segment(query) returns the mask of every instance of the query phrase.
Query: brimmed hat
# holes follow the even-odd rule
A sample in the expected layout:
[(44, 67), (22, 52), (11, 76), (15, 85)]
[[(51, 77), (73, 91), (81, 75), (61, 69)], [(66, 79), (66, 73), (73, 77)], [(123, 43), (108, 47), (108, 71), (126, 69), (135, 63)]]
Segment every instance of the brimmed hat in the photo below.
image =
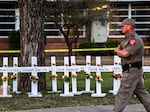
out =
[(130, 25), (135, 26), (135, 21), (132, 19), (127, 18), (123, 20), (121, 24), (119, 24), (120, 27), (126, 25)]

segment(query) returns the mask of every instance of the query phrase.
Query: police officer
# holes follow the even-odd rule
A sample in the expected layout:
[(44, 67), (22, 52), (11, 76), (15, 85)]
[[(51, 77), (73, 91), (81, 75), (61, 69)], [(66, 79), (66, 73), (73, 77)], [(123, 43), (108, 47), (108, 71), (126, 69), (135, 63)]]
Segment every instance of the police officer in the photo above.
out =
[(122, 33), (125, 34), (125, 37), (121, 43), (116, 49), (115, 47), (115, 52), (120, 58), (121, 56), (121, 60), (123, 71), (123, 78), (118, 92), (115, 98), (115, 101), (114, 112), (122, 112), (124, 108), (125, 108), (133, 94), (137, 95), (136, 96), (139, 100), (144, 106), (147, 111), (148, 112), (150, 112), (150, 95), (146, 90), (142, 81), (142, 76), (143, 72), (142, 65), (142, 57), (144, 54), (144, 46), (143, 41), (134, 30), (135, 24), (134, 20), (132, 19), (127, 18), (123, 20), (121, 24), (120, 23)]

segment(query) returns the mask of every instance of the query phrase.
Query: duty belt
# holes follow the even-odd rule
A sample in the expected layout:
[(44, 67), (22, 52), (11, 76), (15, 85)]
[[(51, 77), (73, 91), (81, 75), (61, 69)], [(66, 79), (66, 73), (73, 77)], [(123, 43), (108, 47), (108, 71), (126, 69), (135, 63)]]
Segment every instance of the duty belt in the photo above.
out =
[(130, 68), (134, 67), (140, 69), (142, 66), (142, 62), (141, 61), (139, 62), (131, 63), (122, 65), (123, 72), (130, 69)]

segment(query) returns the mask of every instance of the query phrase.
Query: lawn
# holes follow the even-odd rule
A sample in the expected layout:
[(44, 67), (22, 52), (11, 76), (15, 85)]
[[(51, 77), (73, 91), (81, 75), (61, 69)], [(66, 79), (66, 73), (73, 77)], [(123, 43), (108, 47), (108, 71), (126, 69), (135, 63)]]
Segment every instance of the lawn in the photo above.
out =
[[(33, 98), (29, 98), (26, 93), (17, 94), (13, 93), (11, 98), (0, 98), (0, 111), (21, 110), (33, 109), (50, 108), (63, 107), (74, 106), (78, 106), (97, 105), (107, 105), (114, 104), (114, 95), (110, 94), (108, 90), (112, 90), (112, 83), (113, 85), (112, 78), (112, 73), (102, 73), (102, 77), (104, 81), (103, 80), (102, 87), (102, 92), (106, 93), (107, 94), (106, 97), (100, 98), (101, 97), (94, 98), (90, 96), (92, 95), (88, 93), (77, 96), (71, 97), (62, 97), (61, 98), (60, 93), (49, 93), (46, 91), (42, 92), (43, 96), (44, 97), (38, 98), (39, 97)], [(78, 72), (77, 82), (78, 86), (78, 90), (85, 90), (85, 74), (84, 72), (80, 72), (79, 74)], [(150, 92), (150, 73), (145, 73), (145, 79), (144, 81), (145, 85), (149, 92)], [(58, 73), (58, 90), (63, 90), (63, 84), (62, 73)], [(46, 74), (47, 80), (47, 87), (48, 91), (51, 91), (51, 86), (50, 73), (48, 73)], [(139, 102), (136, 97), (132, 97), (132, 98), (129, 103), (135, 104), (133, 103), (139, 103)], [(95, 90), (95, 80), (93, 79), (91, 79), (91, 90)], [(93, 77), (95, 76), (94, 72), (93, 74), (92, 72)], [(70, 91), (71, 89), (71, 82), (70, 84)], [(9, 82), (10, 84), (12, 83), (10, 82)]]

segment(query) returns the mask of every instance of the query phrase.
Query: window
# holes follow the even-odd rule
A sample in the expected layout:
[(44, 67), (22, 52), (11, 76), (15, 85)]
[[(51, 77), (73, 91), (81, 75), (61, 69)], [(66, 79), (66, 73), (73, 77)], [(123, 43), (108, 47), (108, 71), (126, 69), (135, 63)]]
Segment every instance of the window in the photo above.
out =
[(15, 23), (16, 19), (15, 15), (15, 11), (16, 3), (18, 2), (0, 2), (0, 38), (8, 38), (9, 31), (10, 32), (14, 30), (15, 30), (15, 26), (16, 22)]
[[(18, 6), (17, 2), (13, 1), (2, 2), (1, 0), (0, 5), (0, 38), (8, 38), (9, 32), (16, 30), (17, 30), (21, 29), (18, 27), (20, 27), (19, 22), (19, 13)], [(60, 32), (60, 30), (56, 26), (54, 22), (54, 16), (52, 16), (49, 18), (48, 19), (45, 15), (44, 31), (47, 38), (63, 38), (63, 36)], [(79, 30), (79, 33), (80, 37), (85, 37), (85, 26), (81, 26)], [(60, 24), (62, 24), (62, 20), (60, 20)], [(64, 32), (66, 30), (68, 30), (64, 28)]]
[(58, 28), (55, 24), (54, 19), (55, 19), (54, 16), (50, 16), (50, 17), (45, 16), (44, 30), (45, 34), (47, 37), (48, 38), (52, 38), (50, 37), (56, 38), (61, 37), (61, 34)]
[(131, 13), (132, 18), (136, 21), (136, 32), (140, 35), (142, 36), (140, 37), (146, 37), (148, 33), (150, 30), (150, 6), (143, 3), (144, 4), (141, 3), (139, 4), (132, 4), (132, 8)]
[(121, 30), (118, 25), (119, 23), (120, 25), (120, 22), (126, 18), (128, 18), (128, 4), (114, 4), (116, 5), (112, 4), (111, 6), (112, 8), (111, 9), (112, 19), (110, 20), (112, 20), (109, 24), (109, 38), (119, 38), (124, 36), (121, 34)]
[[(119, 27), (118, 28), (118, 24), (120, 24), (120, 22), (126, 18), (130, 18), (130, 17), (135, 20), (135, 30), (142, 38), (147, 36), (148, 32), (149, 30), (150, 32), (150, 6), (145, 3), (146, 2), (132, 2), (134, 3), (129, 4), (131, 3), (117, 3), (114, 5), (110, 7), (112, 7), (111, 12), (113, 16), (112, 15), (112, 19), (113, 21), (109, 23), (109, 38), (119, 38), (124, 36), (121, 33), (121, 31)], [(148, 2), (147, 4), (149, 4)]]

